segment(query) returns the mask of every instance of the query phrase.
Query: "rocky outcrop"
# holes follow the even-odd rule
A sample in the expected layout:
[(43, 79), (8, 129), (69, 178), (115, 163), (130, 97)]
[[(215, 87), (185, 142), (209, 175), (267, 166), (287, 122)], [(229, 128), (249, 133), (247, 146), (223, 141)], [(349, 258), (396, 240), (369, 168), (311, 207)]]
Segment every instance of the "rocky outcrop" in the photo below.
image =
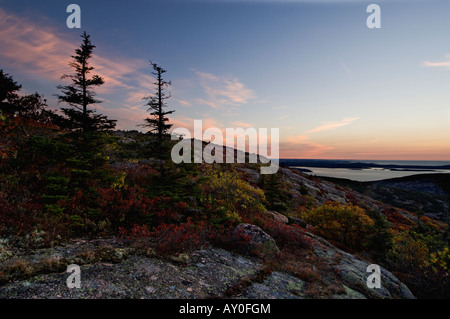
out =
[(139, 299), (143, 298), (154, 299), (191, 299), (221, 297), (225, 297), (225, 292), (244, 279), (254, 277), (262, 267), (261, 261), (257, 258), (245, 257), (220, 249), (210, 249), (196, 251), (184, 256), (185, 264), (155, 257), (133, 254), (124, 259), (119, 263), (114, 263), (110, 261), (102, 261), (81, 265), (81, 289), (68, 289), (66, 283), (69, 274), (63, 271), (33, 276), (25, 280), (18, 280), (0, 287), (0, 299), (16, 298), (25, 299), (46, 299), (53, 298), (76, 299), (82, 298), (91, 299), (119, 299), (126, 298)]
[(278, 248), (274, 239), (258, 227), (254, 225), (248, 224), (239, 224), (235, 229), (232, 235), (233, 240), (239, 244), (241, 249), (246, 252), (259, 256), (270, 256), (276, 254), (280, 252)]
[[(2, 263), (0, 272), (6, 273), (8, 263), (15, 272), (22, 271), (28, 272), (22, 276), (11, 277), (0, 285), (0, 298), (41, 299), (57, 298), (72, 299), (119, 299), (124, 298), (173, 299), (233, 298), (258, 299), (299, 299), (312, 297), (308, 291), (309, 282), (289, 273), (268, 269), (260, 258), (249, 255), (242, 255), (222, 249), (212, 247), (183, 254), (174, 258), (163, 258), (150, 254), (138, 253), (128, 246), (113, 239), (91, 241), (78, 240), (63, 246), (47, 249), (41, 249), (25, 255), (15, 251), (15, 256)], [(409, 289), (387, 270), (382, 269), (382, 289), (370, 289), (366, 286), (368, 262), (359, 259), (338, 249), (323, 239), (308, 233), (314, 244), (314, 253), (341, 277), (341, 289), (327, 298), (357, 299), (372, 298), (414, 298)], [(81, 266), (81, 289), (68, 289), (66, 283), (69, 274), (65, 272), (68, 265), (74, 263)], [(273, 244), (273, 239), (265, 237), (254, 225), (243, 224), (241, 228), (260, 238), (260, 243), (269, 242)], [(325, 273), (323, 280), (327, 282)]]
[(372, 264), (370, 261), (366, 261), (359, 259), (352, 255), (343, 251), (332, 245), (322, 238), (312, 234), (306, 233), (314, 241), (314, 253), (329, 263), (330, 267), (339, 273), (343, 283), (347, 287), (368, 298), (385, 299), (413, 299), (415, 298), (407, 286), (403, 283), (389, 271), (381, 266), (381, 288), (369, 288), (366, 283), (369, 275), (367, 271), (368, 266)]
[(295, 224), (301, 227), (305, 228), (307, 227), (307, 223), (303, 220), (302, 219), (290, 216), (288, 216), (288, 220), (289, 224)]
[(282, 223), (287, 224), (289, 223), (289, 219), (286, 216), (279, 213), (275, 211), (266, 211), (265, 214), (270, 215), (274, 220)]

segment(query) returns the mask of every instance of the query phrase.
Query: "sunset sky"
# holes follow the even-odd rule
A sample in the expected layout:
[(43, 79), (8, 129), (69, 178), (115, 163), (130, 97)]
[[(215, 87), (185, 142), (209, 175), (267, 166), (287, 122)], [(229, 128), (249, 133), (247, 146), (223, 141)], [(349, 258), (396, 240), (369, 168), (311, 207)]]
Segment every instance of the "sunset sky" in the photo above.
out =
[[(176, 127), (192, 128), (194, 120), (204, 120), (204, 127), (231, 128), (280, 128), (280, 158), (416, 160), (450, 160), (450, 0), (379, 1), (349, 0), (310, 1), (302, 0), (279, 1), (259, 0), (236, 1), (214, 0), (128, 0), (63, 1), (51, 0), (0, 0), (0, 67), (23, 86), (23, 93), (39, 92), (46, 97), (51, 108), (60, 108), (54, 95), (59, 93), (56, 86), (63, 83), (61, 75), (72, 71), (68, 65), (70, 57), (81, 42), (80, 34), (85, 30), (96, 47), (92, 63), (96, 73), (105, 78), (106, 84), (96, 92), (103, 102), (96, 107), (99, 112), (118, 121), (117, 129), (142, 130), (138, 126), (148, 114), (142, 97), (152, 94), (154, 90), (149, 59), (167, 69), (166, 80), (172, 81), (169, 108), (176, 111), (171, 118)], [(68, 29), (66, 8), (72, 2), (81, 6), (82, 29)], [(381, 6), (381, 29), (368, 29), (366, 8), (372, 2)]]

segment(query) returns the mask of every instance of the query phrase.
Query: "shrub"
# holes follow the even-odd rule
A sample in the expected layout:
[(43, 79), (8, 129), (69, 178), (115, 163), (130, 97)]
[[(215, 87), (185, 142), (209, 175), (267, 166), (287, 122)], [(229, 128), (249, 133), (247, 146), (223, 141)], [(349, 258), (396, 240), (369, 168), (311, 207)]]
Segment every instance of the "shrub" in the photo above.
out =
[(308, 195), (309, 191), (307, 187), (306, 186), (302, 184), (300, 187), (300, 191), (301, 195)]
[(31, 231), (37, 222), (38, 217), (42, 210), (42, 204), (37, 202), (36, 199), (22, 189), (21, 192), (8, 192), (8, 193), (0, 191), (0, 232), (7, 234), (14, 233), (17, 235), (21, 235), (26, 234)]
[(201, 188), (202, 192), (202, 196), (201, 200), (204, 205), (208, 205), (216, 212), (224, 212), (225, 216), (238, 221), (240, 217), (263, 212), (265, 209), (263, 203), (265, 200), (264, 192), (260, 189), (254, 187), (240, 178), (236, 173), (224, 171), (214, 171), (207, 176), (206, 181), (202, 183)]
[(430, 263), (432, 268), (435, 272), (442, 271), (446, 272), (448, 277), (448, 275), (450, 268), (450, 251), (448, 247), (445, 247), (445, 248), (437, 252), (433, 253), (430, 255), (431, 259)]
[(329, 239), (335, 240), (351, 248), (358, 249), (362, 248), (364, 242), (370, 232), (370, 228), (374, 223), (372, 219), (368, 216), (362, 208), (351, 205), (343, 205), (339, 203), (327, 203), (312, 210), (304, 216), (305, 221), (313, 225), (318, 232), (323, 236)]
[(211, 225), (205, 228), (205, 237), (208, 243), (212, 244), (213, 246), (222, 248), (230, 251), (234, 251), (242, 253), (242, 247), (246, 247), (251, 240), (252, 239), (250, 235), (246, 234), (242, 231), (234, 232), (236, 226), (223, 224), (221, 225)]
[(281, 222), (274, 220), (269, 220), (262, 224), (261, 228), (275, 240), (277, 244), (280, 248), (292, 248), (296, 249), (300, 248), (304, 248), (308, 249), (312, 248), (312, 241), (306, 236), (304, 232), (299, 226), (295, 225), (287, 225)]
[(393, 236), (391, 226), (386, 217), (382, 214), (378, 212), (374, 211), (369, 211), (368, 214), (369, 216), (374, 222), (371, 233), (367, 238), (367, 250), (370, 252), (374, 259), (384, 261), (386, 256), (386, 252), (392, 248), (393, 242)]
[(427, 266), (428, 262), (428, 255), (429, 251), (427, 246), (424, 241), (414, 238), (407, 232), (400, 232), (394, 236), (393, 243), (393, 248), (387, 253), (387, 259), (393, 269), (395, 270), (413, 272), (420, 272), (420, 269)]
[(411, 220), (402, 215), (396, 208), (388, 207), (383, 212), (383, 213), (387, 218), (387, 220), (391, 223), (393, 228), (399, 230), (407, 230), (411, 228), (414, 224), (415, 223)]
[(127, 172), (122, 172), (120, 175), (115, 178), (111, 186), (112, 189), (116, 192), (117, 192), (123, 189), (124, 190), (126, 190), (128, 186), (126, 184), (125, 179), (127, 174), (125, 173)]
[(270, 176), (264, 175), (260, 175), (258, 185), (264, 192), (266, 200), (267, 206), (270, 210), (274, 210), (280, 212), (285, 212), (289, 209), (289, 205), (290, 193), (286, 190), (286, 186), (281, 180), (280, 175), (280, 171), (276, 174), (271, 174)]
[(173, 255), (200, 247), (205, 243), (202, 239), (201, 233), (203, 229), (202, 225), (197, 225), (188, 219), (188, 222), (179, 225), (169, 224), (162, 224), (155, 228), (151, 233), (152, 238), (156, 244), (156, 251), (162, 255)]
[(147, 197), (142, 189), (135, 187), (131, 187), (118, 191), (108, 188), (97, 187), (93, 189), (81, 190), (76, 193), (72, 200), (67, 202), (69, 214), (90, 218), (94, 222), (98, 222), (102, 220), (108, 219), (114, 229), (117, 230), (120, 226), (125, 227), (131, 227), (134, 223), (147, 223), (147, 218), (151, 217), (156, 200), (153, 200)]

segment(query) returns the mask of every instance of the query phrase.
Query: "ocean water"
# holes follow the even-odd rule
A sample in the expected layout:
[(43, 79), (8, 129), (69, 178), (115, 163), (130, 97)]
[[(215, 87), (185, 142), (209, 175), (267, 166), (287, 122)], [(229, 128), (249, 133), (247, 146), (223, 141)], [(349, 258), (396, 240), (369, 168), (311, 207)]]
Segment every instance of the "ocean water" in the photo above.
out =
[(349, 162), (372, 163), (382, 165), (397, 165), (403, 169), (408, 169), (408, 166), (426, 166), (431, 167), (423, 170), (415, 169), (410, 171), (394, 170), (383, 168), (376, 168), (378, 167), (363, 169), (335, 168), (309, 167), (295, 166), (298, 168), (307, 169), (313, 172), (306, 172), (306, 174), (315, 175), (321, 177), (328, 177), (341, 178), (364, 182), (376, 181), (393, 178), (422, 174), (443, 173), (450, 174), (450, 170), (446, 169), (433, 169), (432, 166), (439, 166), (450, 165), (450, 161), (403, 161), (375, 160), (371, 161), (367, 160), (357, 160), (353, 161), (349, 160)]

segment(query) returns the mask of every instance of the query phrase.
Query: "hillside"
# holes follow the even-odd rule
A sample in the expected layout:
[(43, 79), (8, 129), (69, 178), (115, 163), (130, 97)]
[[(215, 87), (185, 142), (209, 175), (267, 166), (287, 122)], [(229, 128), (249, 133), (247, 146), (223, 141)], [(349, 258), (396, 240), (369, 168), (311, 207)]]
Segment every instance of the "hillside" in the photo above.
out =
[(396, 178), (373, 182), (359, 182), (328, 177), (324, 179), (337, 183), (336, 184), (347, 186), (374, 199), (387, 203), (393, 206), (402, 208), (415, 213), (421, 212), (427, 217), (449, 224), (449, 218), (450, 178), (448, 174), (419, 174), (400, 178)]
[[(141, 234), (126, 237), (70, 239), (47, 248), (43, 238), (44, 232), (36, 233), (32, 240), (34, 247), (23, 249), (21, 239), (13, 236), (3, 240), (2, 256), (3, 284), (0, 288), (0, 298), (196, 298), (302, 298), (414, 298), (410, 290), (386, 269), (382, 270), (383, 289), (371, 290), (366, 287), (366, 269), (371, 260), (347, 253), (331, 244), (322, 238), (309, 232), (309, 228), (298, 228), (302, 221), (294, 217), (287, 218), (275, 212), (266, 212), (258, 216), (271, 221), (266, 230), (276, 238), (277, 256), (271, 256), (260, 246), (253, 246), (247, 240), (237, 242), (232, 239), (221, 238), (221, 243), (216, 240), (173, 254), (162, 254), (156, 250), (152, 240)], [(331, 200), (346, 202), (346, 194), (334, 188), (333, 184), (323, 181), (312, 181), (284, 167), (280, 173), (283, 182), (291, 187), (293, 203), (303, 198), (298, 191), (303, 184), (311, 193), (317, 193), (317, 204)], [(68, 275), (64, 273), (67, 266), (74, 263), (82, 266), (84, 289), (69, 291), (62, 283)], [(238, 170), (243, 173), (242, 179), (255, 184), (260, 177), (258, 171), (242, 165)], [(261, 235), (256, 232), (251, 235), (257, 240)], [(370, 201), (376, 208), (383, 205)]]
[[(0, 177), (0, 199), (2, 204), (0, 242), (0, 298), (312, 298), (421, 298), (448, 297), (447, 268), (448, 255), (444, 238), (447, 225), (424, 216), (417, 225), (417, 216), (408, 210), (395, 207), (349, 188), (287, 168), (281, 168), (276, 175), (260, 175), (260, 164), (174, 164), (166, 158), (153, 157), (154, 136), (137, 132), (121, 132), (105, 133), (92, 137), (96, 141), (94, 150), (71, 133), (59, 132), (52, 128), (42, 128), (44, 137), (16, 135), (10, 141), (20, 155), (2, 158), (3, 173)], [(85, 286), (80, 290), (70, 290), (65, 287), (66, 267), (73, 263), (81, 266)], [(382, 267), (382, 289), (369, 289), (366, 284), (368, 264), (377, 263)]]

